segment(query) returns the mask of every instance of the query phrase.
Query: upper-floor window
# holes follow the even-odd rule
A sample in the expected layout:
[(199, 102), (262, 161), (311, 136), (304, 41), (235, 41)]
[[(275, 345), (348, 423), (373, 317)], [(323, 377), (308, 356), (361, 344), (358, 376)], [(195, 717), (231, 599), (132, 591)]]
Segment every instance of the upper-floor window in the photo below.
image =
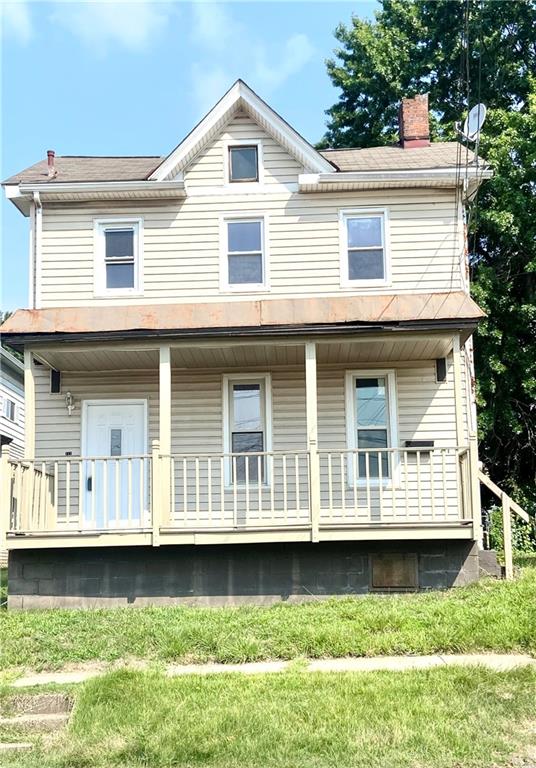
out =
[(388, 284), (388, 276), (387, 217), (386, 211), (368, 210), (357, 211), (342, 211), (341, 216), (341, 285), (346, 286), (361, 285), (370, 287)]
[(16, 417), (16, 403), (11, 399), (6, 397), (4, 403), (4, 416), (9, 420), (15, 423)]
[(229, 290), (258, 290), (267, 288), (266, 271), (265, 222), (264, 217), (243, 219), (225, 218), (223, 235), (224, 245), (224, 252), (222, 270), (222, 288)]
[(259, 179), (258, 154), (258, 149), (257, 145), (230, 145), (228, 149), (229, 155), (229, 182), (257, 182)]
[(109, 294), (138, 293), (140, 289), (141, 259), (141, 219), (100, 220), (96, 222), (96, 294)]

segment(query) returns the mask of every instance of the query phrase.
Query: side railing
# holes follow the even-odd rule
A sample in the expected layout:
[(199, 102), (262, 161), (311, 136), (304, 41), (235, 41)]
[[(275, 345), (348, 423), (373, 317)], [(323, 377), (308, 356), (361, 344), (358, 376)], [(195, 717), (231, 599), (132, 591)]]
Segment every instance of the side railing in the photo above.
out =
[(151, 481), (151, 463), (148, 454), (116, 457), (56, 457), (37, 460), (8, 461), (3, 463), (7, 468), (10, 504), (8, 530), (15, 533), (32, 532), (111, 530), (144, 528), (150, 526), (149, 502)]
[[(1, 528), (12, 533), (78, 532), (130, 530), (152, 532), (153, 544), (158, 544), (160, 532), (301, 527), (310, 530), (313, 538), (322, 527), (386, 524), (426, 524), (470, 521), (472, 485), (468, 449), (455, 447), (298, 451), (243, 453), (191, 453), (162, 455), (155, 443), (152, 454), (127, 456), (57, 457), (35, 460), (12, 461), (2, 452), (2, 481)], [(316, 472), (316, 491), (311, 473)]]
[(503, 490), (493, 482), (483, 470), (479, 468), (478, 477), (481, 484), (486, 486), (501, 502), (502, 512), (505, 578), (509, 579), (513, 579), (513, 559), (512, 536), (512, 513), (516, 514), (518, 517), (526, 523), (530, 523), (531, 519), (527, 512)]
[(286, 527), (291, 526), (310, 525), (311, 518), (310, 501), (310, 464), (308, 451), (278, 452), (260, 452), (213, 454), (175, 454), (170, 457), (170, 473), (171, 503), (170, 518), (163, 524), (172, 528), (189, 529)]
[(466, 457), (467, 449), (455, 447), (397, 448), (319, 451), (320, 473), (320, 524), (383, 523), (427, 523), (457, 521), (470, 518), (469, 477), (469, 465)]

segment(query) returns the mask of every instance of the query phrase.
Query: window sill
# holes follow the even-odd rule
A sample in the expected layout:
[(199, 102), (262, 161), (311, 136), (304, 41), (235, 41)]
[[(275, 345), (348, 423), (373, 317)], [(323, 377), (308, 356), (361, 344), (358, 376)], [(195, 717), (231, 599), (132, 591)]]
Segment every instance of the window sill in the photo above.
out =
[(271, 289), (267, 285), (251, 284), (245, 284), (242, 288), (242, 283), (240, 287), (230, 286), (225, 286), (220, 289), (220, 293), (236, 294), (259, 293), (263, 293), (265, 294), (270, 293)]
[(93, 295), (94, 298), (108, 298), (131, 297), (143, 297), (143, 292), (137, 289), (123, 289), (125, 290), (109, 291), (105, 291), (95, 292)]
[(358, 289), (392, 288), (392, 283), (386, 281), (368, 280), (363, 280), (359, 281), (355, 281), (341, 282), (340, 286), (341, 290), (346, 290), (348, 291)]

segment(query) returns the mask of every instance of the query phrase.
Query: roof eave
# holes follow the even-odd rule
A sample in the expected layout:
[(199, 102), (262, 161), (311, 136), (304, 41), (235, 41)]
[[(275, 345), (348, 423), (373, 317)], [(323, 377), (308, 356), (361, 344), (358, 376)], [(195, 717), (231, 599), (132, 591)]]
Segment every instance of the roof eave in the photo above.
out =
[(376, 171), (348, 171), (312, 174), (300, 174), (298, 181), (300, 191), (323, 191), (336, 188), (343, 184), (349, 189), (366, 189), (375, 186), (382, 188), (402, 186), (409, 184), (430, 187), (459, 186), (467, 183), (469, 190), (477, 188), (483, 180), (491, 178), (493, 174), (492, 170), (488, 168), (481, 169), (476, 168), (461, 172), (458, 168), (437, 169)]

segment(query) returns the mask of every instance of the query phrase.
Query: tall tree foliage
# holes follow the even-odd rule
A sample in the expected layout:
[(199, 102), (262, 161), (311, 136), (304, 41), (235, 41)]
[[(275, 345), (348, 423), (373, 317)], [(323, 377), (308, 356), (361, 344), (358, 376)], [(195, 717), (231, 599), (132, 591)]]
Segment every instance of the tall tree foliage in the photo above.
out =
[(328, 130), (320, 146), (366, 146), (387, 144), (397, 140), (397, 105), (401, 97), (429, 92), (432, 111), (431, 127), (434, 138), (455, 139), (454, 123), (477, 101), (488, 104), (488, 117), (481, 139), (480, 152), (492, 166), (495, 176), (481, 187), (477, 208), (473, 202), (469, 238), (474, 297), (488, 315), (475, 336), (481, 455), (494, 477), (512, 490), (519, 500), (536, 511), (536, 16), (536, 0), (384, 0), (373, 21), (352, 18), (350, 26), (340, 25), (334, 33), (341, 45), (327, 64), (329, 76), (342, 93), (337, 103), (328, 110)]

